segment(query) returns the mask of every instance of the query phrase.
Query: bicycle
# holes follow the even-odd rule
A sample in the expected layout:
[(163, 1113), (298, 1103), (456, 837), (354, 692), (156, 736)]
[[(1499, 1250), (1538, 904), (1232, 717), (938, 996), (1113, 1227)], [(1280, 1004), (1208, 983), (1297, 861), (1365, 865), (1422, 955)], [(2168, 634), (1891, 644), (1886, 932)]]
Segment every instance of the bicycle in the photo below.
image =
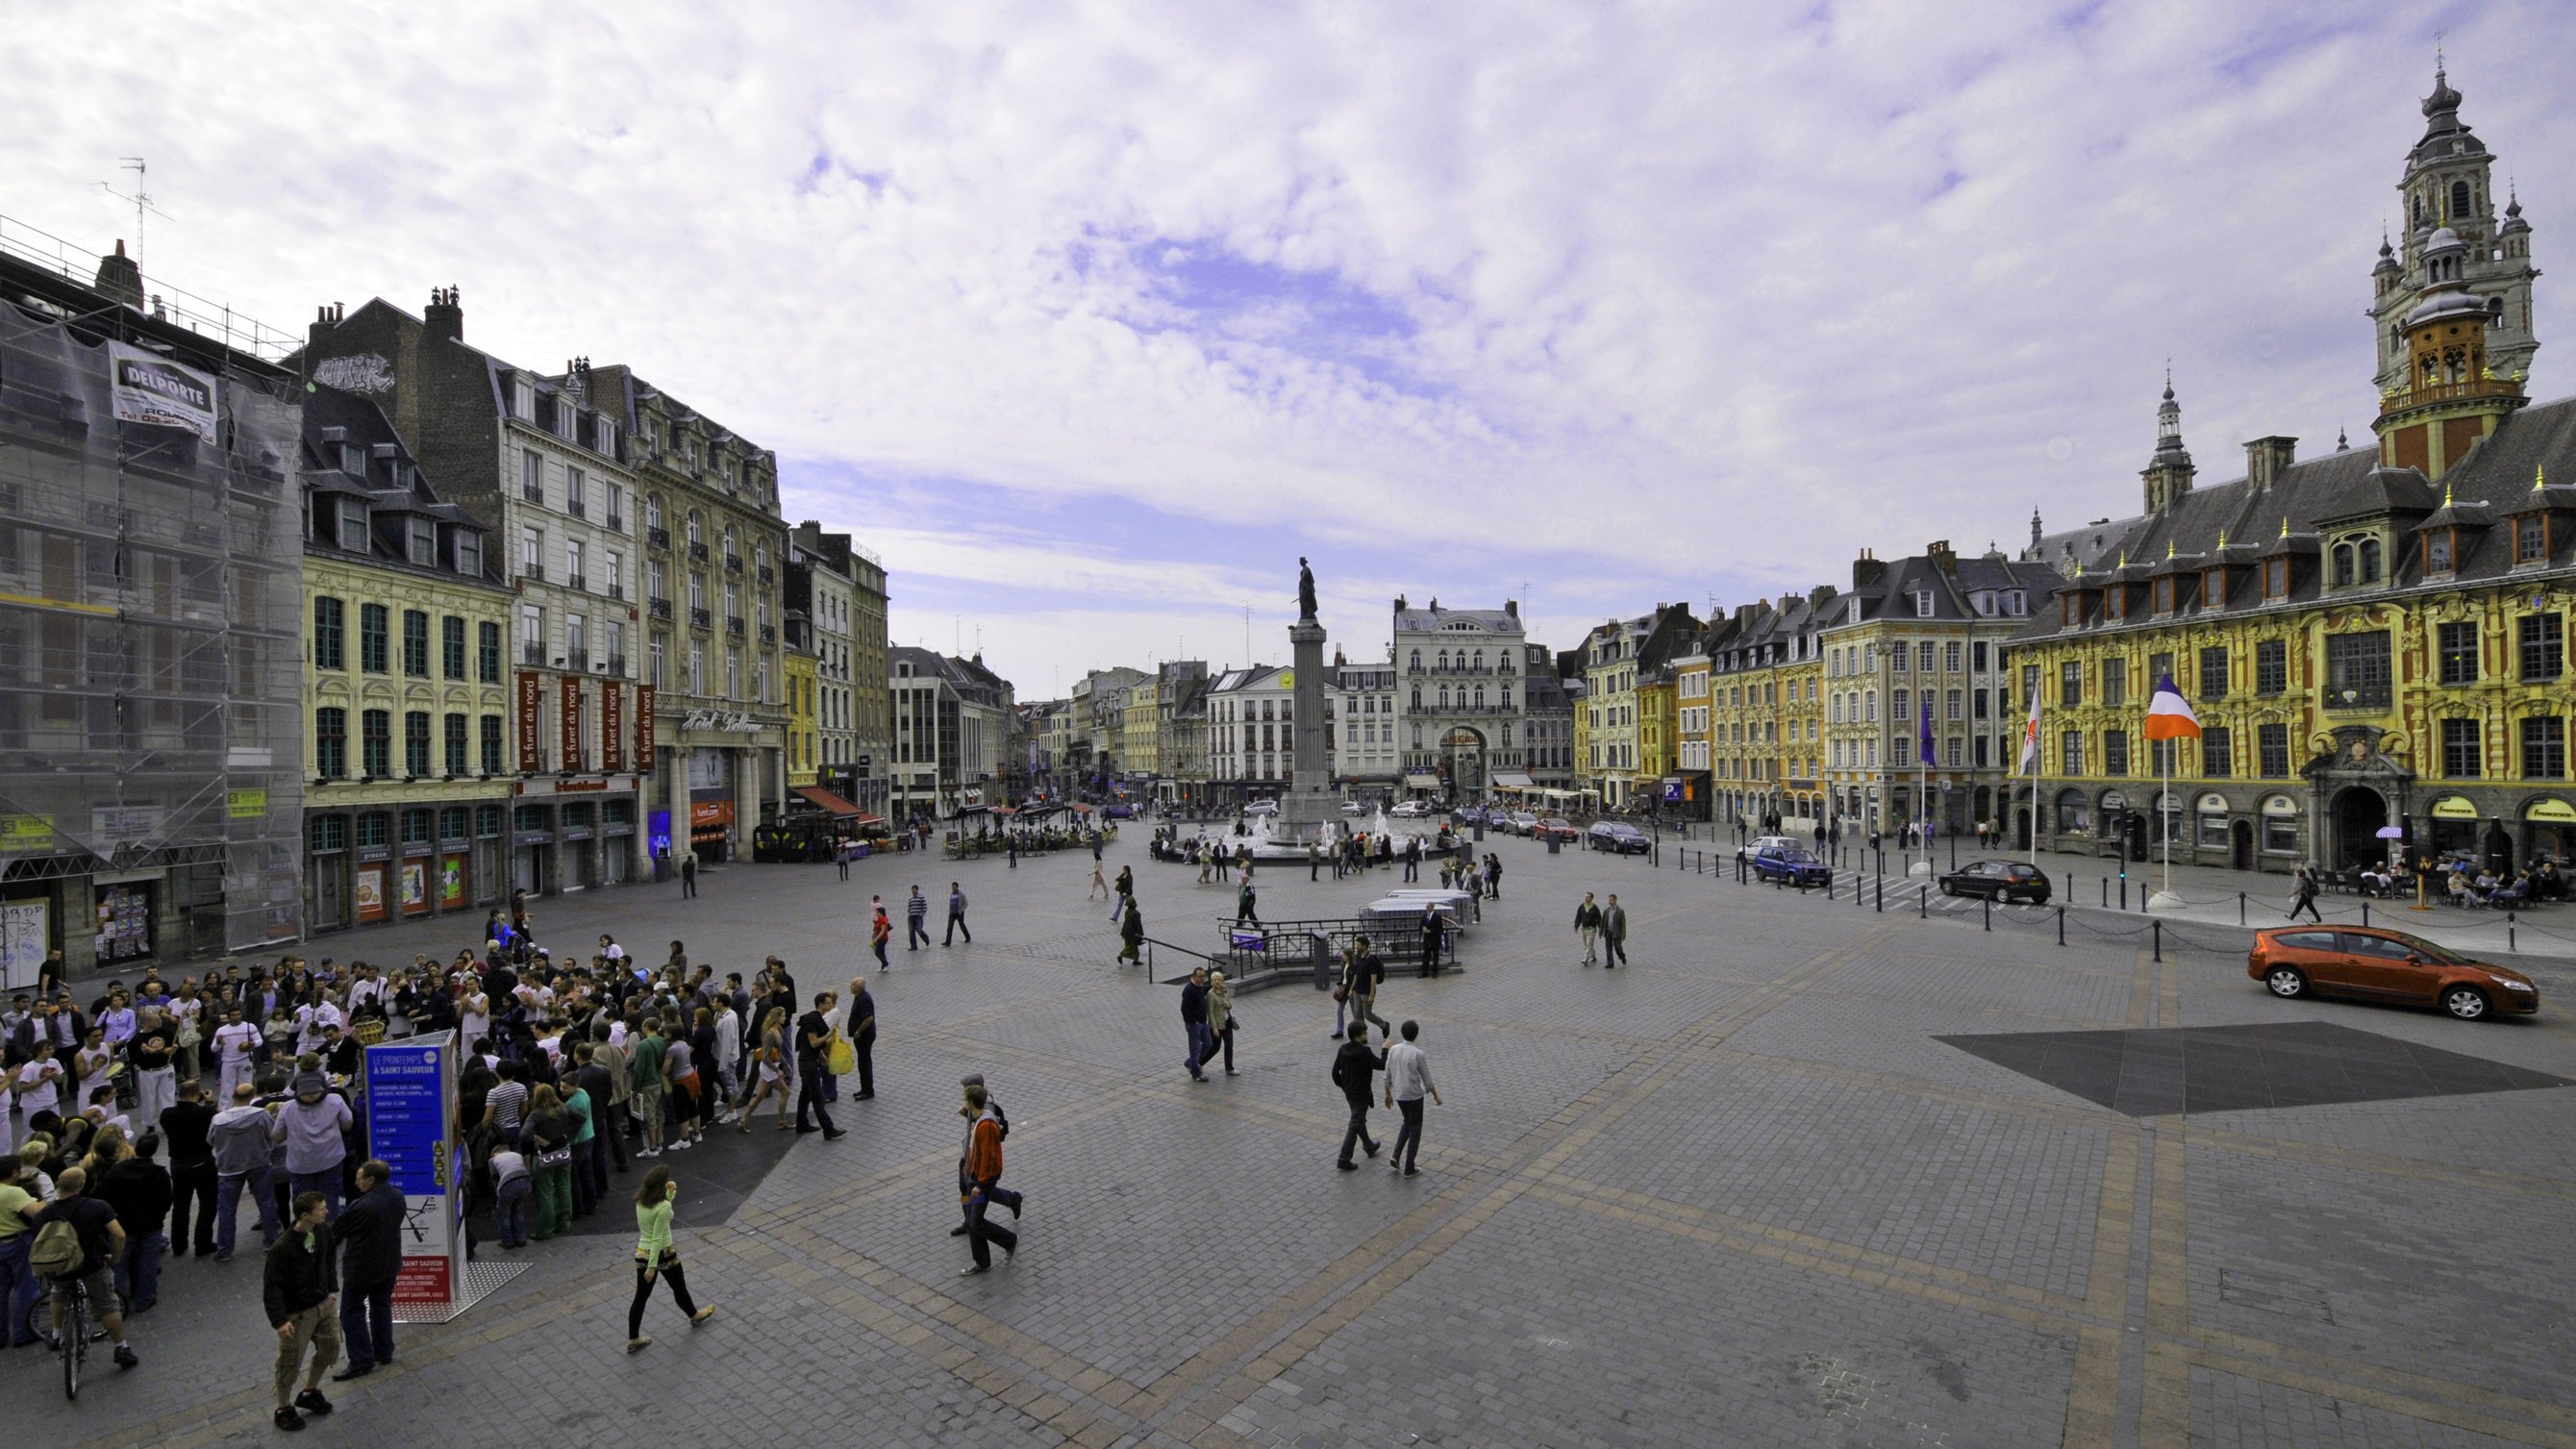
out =
[(54, 1324), (55, 1345), (62, 1360), (64, 1390), (67, 1400), (77, 1401), (89, 1335), (86, 1290), (80, 1277), (70, 1277), (50, 1281), (48, 1296), (68, 1292), (68, 1299), (62, 1302), (60, 1320)]

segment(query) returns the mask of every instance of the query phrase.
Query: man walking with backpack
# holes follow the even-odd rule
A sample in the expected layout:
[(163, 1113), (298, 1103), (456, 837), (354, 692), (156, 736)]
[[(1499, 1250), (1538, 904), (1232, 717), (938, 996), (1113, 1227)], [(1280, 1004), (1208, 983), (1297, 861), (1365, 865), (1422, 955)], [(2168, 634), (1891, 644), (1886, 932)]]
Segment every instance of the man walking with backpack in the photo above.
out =
[(1016, 1232), (988, 1221), (989, 1208), (997, 1202), (1012, 1208), (1016, 1219), (1020, 1198), (1014, 1193), (1006, 1199), (997, 1183), (1003, 1167), (1001, 1127), (989, 1104), (989, 1094), (981, 1080), (969, 1079), (963, 1087), (964, 1104), (959, 1113), (970, 1123), (959, 1167), (961, 1198), (973, 1262), (959, 1276), (975, 1276), (990, 1271), (989, 1244), (1001, 1245), (1007, 1262), (1014, 1256), (1018, 1242)]

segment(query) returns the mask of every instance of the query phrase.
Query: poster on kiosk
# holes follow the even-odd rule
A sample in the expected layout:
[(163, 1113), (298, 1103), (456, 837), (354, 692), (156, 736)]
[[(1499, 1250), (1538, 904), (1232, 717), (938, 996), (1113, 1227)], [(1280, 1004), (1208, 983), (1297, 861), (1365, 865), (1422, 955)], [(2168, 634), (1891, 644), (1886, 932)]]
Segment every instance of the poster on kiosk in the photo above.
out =
[(459, 1047), (456, 1032), (450, 1031), (365, 1048), (366, 1118), (370, 1155), (389, 1165), (392, 1184), (405, 1196), (406, 1218), (402, 1233), (402, 1259), (393, 1294), (395, 1308), (436, 1313), (453, 1307), (465, 1292), (461, 1150), (456, 1131), (456, 1085)]

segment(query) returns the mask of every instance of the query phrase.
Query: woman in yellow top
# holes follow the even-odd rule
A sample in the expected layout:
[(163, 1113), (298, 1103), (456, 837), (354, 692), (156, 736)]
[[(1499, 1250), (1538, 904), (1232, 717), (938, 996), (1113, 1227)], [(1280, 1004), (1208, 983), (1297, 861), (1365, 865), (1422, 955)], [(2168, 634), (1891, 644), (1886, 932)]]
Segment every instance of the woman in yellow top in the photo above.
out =
[(627, 1351), (632, 1354), (650, 1345), (652, 1339), (640, 1335), (642, 1316), (657, 1277), (668, 1277), (675, 1302), (693, 1328), (709, 1320), (716, 1312), (715, 1306), (696, 1307), (687, 1288), (684, 1272), (672, 1240), (670, 1225), (677, 1192), (669, 1168), (657, 1165), (648, 1172), (635, 1197), (639, 1236), (635, 1252), (636, 1284), (630, 1307)]

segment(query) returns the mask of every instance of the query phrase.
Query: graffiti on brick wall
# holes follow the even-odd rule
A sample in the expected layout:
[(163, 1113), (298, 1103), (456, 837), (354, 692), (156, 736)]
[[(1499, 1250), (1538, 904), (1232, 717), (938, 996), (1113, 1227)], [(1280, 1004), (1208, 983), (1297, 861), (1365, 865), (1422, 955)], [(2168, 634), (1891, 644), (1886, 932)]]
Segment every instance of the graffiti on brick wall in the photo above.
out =
[(378, 394), (393, 391), (397, 382), (389, 360), (376, 354), (359, 354), (350, 356), (325, 359), (315, 365), (314, 377), (317, 382), (346, 391), (364, 394)]

